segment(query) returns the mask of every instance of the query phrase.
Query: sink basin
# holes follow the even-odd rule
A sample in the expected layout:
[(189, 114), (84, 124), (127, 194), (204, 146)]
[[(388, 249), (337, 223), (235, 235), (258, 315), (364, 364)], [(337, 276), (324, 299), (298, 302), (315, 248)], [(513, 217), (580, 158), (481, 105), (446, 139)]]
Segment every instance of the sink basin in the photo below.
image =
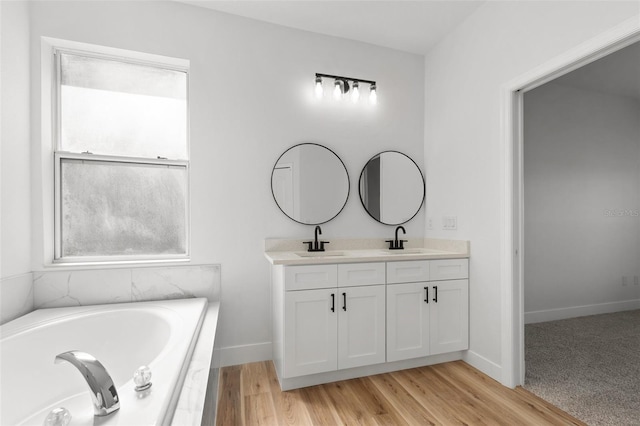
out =
[(438, 254), (443, 252), (431, 249), (421, 248), (406, 248), (402, 250), (383, 250), (383, 254), (401, 255), (403, 254), (407, 255), (408, 254)]
[(300, 257), (309, 258), (335, 257), (336, 256), (344, 256), (345, 254), (344, 252), (336, 251), (325, 251), (323, 252), (295, 252), (296, 255)]

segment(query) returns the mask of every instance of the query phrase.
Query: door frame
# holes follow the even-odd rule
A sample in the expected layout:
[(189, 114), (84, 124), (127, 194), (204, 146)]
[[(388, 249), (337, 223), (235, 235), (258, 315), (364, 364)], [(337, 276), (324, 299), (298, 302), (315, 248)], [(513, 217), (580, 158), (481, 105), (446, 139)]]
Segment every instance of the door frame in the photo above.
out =
[(524, 362), (524, 288), (523, 267), (524, 263), (523, 194), (523, 98), (524, 93), (640, 40), (640, 16), (636, 16), (572, 49), (502, 85), (500, 90), (501, 122), (500, 138), (501, 232), (500, 238), (501, 246), (500, 250), (501, 314), (503, 327), (501, 334), (502, 375), (501, 382), (511, 388), (524, 384), (525, 367)]

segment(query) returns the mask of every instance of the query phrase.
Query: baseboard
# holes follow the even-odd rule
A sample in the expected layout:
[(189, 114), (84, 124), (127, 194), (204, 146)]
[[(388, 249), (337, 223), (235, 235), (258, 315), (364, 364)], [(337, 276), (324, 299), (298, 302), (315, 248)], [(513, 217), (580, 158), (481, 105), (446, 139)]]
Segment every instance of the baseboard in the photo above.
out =
[(279, 377), (280, 386), (283, 391), (304, 387), (368, 376), (413, 368), (421, 367), (431, 365), (458, 360), (462, 358), (462, 352), (452, 352), (450, 353), (441, 354), (419, 358), (384, 363), (332, 371), (328, 372), (288, 378), (283, 378)]
[(572, 307), (535, 311), (529, 312), (525, 312), (524, 317), (525, 324), (529, 324), (543, 322), (593, 315), (631, 310), (640, 309), (640, 298), (634, 300), (620, 301)]
[(214, 358), (220, 367), (263, 361), (272, 359), (272, 342), (265, 342), (256, 344), (233, 346), (214, 350)]
[(468, 350), (463, 355), (463, 361), (484, 373), (499, 382), (502, 382), (502, 370), (501, 366), (480, 355), (475, 352)]

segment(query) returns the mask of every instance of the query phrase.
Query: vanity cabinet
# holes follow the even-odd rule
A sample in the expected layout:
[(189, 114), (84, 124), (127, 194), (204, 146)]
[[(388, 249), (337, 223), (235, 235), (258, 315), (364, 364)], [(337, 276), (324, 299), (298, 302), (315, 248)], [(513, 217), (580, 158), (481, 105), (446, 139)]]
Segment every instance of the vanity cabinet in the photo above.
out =
[(390, 262), (387, 268), (387, 361), (391, 362), (468, 349), (468, 259), (447, 259), (445, 260)]
[(319, 265), (285, 267), (284, 278), (284, 377), (293, 377), (385, 362), (385, 308), (384, 263), (365, 264)]
[[(273, 272), (274, 362), (283, 389), (336, 380), (342, 377), (364, 375), (363, 371), (383, 369), (390, 362), (415, 359), (468, 349), (468, 259), (421, 260), (308, 265), (274, 265)], [(399, 364), (394, 369), (406, 368)], [(314, 378), (304, 378), (311, 375), (319, 375)]]

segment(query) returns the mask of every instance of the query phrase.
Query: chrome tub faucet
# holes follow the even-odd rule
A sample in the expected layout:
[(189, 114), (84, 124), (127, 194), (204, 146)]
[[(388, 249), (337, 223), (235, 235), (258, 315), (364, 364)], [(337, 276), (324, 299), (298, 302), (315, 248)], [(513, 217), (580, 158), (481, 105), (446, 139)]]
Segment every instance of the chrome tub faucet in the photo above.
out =
[(87, 353), (79, 351), (69, 351), (57, 355), (54, 362), (57, 364), (66, 361), (76, 367), (85, 379), (89, 387), (93, 403), (95, 416), (105, 416), (117, 411), (120, 407), (118, 394), (112, 379), (104, 366), (94, 357)]

